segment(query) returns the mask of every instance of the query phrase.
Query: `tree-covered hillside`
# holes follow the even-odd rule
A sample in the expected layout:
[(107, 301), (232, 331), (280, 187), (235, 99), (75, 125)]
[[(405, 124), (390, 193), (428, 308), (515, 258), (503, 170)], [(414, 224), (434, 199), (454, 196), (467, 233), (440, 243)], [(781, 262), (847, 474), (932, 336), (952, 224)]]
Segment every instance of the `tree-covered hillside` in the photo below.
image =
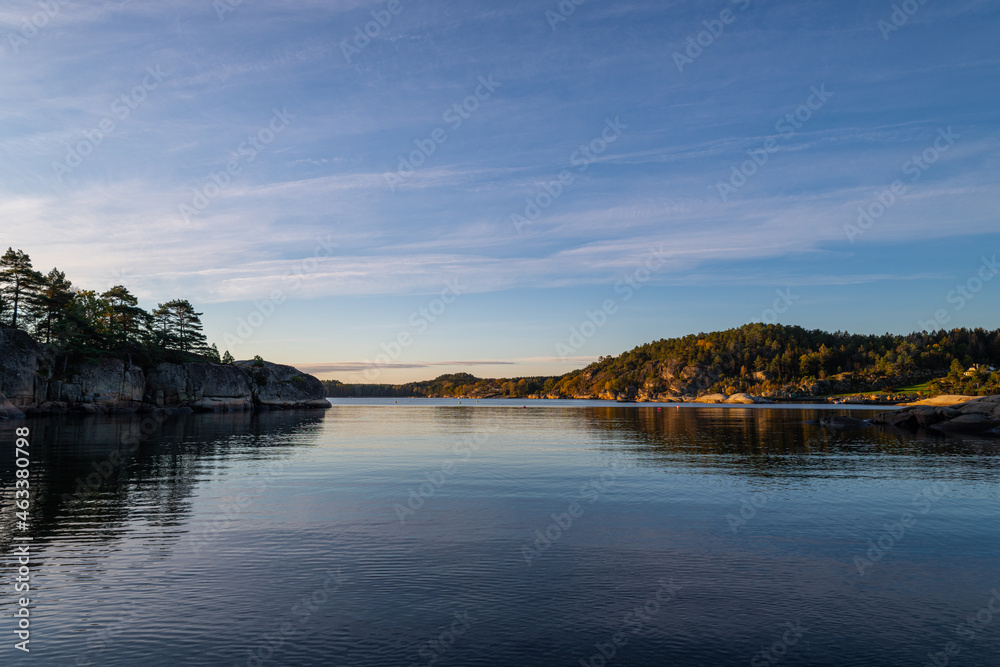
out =
[[(606, 357), (582, 370), (568, 374), (555, 385), (555, 391), (563, 395), (622, 393), (633, 387), (636, 393), (678, 395), (743, 392), (757, 395), (822, 394), (891, 389), (938, 379), (934, 392), (985, 394), (1000, 389), (1000, 375), (988, 369), (1000, 366), (1000, 330), (966, 329), (898, 335), (861, 335), (805, 329), (793, 326), (750, 324), (736, 329), (656, 341), (636, 348), (617, 357)], [(975, 365), (981, 368), (967, 376), (965, 372)]]
[(443, 375), (433, 380), (397, 385), (346, 384), (336, 381), (323, 381), (328, 397), (419, 397), (522, 398), (551, 391), (559, 378), (555, 377), (542, 377), (499, 379), (481, 379), (467, 373)]
[(909, 385), (924, 384), (928, 393), (982, 395), (1000, 392), (1000, 330), (969, 329), (896, 335), (861, 335), (805, 329), (794, 326), (751, 324), (732, 330), (654, 341), (615, 357), (603, 357), (591, 365), (558, 378), (526, 378), (483, 380), (467, 374), (443, 376), (433, 381), (396, 386), (327, 384), (332, 396), (435, 396), (450, 397), (525, 396), (629, 398), (661, 399), (673, 396), (693, 397), (711, 393), (746, 393), (765, 396), (783, 397), (894, 390)]

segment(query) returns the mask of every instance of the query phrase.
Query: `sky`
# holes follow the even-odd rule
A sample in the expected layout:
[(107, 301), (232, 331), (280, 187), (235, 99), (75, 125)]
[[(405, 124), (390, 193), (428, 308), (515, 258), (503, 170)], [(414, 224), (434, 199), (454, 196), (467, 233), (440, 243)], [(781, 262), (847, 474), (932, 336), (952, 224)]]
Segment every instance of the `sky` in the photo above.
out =
[(500, 3), (423, 0), (198, 0), (142, 1), (6, 0), (0, 10), (0, 246), (24, 249), (40, 271), (58, 267), (80, 288), (102, 290), (123, 283), (147, 307), (184, 297), (199, 308), (209, 339), (241, 360), (257, 355), (343, 382), (405, 382), (463, 370), (481, 377), (557, 375), (658, 339), (767, 321), (864, 334), (958, 327), (996, 327), (1000, 292), (1000, 49), (1000, 4), (986, 0), (829, 1), (727, 0), (510, 0)]

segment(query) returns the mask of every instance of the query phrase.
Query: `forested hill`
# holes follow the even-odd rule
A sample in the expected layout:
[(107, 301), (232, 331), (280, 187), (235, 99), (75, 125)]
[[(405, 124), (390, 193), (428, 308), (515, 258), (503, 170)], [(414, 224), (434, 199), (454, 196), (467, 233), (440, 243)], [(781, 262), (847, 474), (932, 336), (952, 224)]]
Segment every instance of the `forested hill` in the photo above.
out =
[[(937, 384), (929, 388), (932, 392), (997, 393), (1000, 375), (989, 367), (1000, 367), (1000, 330), (964, 329), (905, 335), (861, 335), (805, 329), (793, 326), (750, 324), (736, 329), (656, 341), (636, 348), (617, 357), (608, 357), (560, 379), (553, 389), (563, 395), (598, 394), (604, 391), (624, 392), (633, 386), (637, 393), (679, 395), (744, 392), (757, 395), (818, 394), (887, 389), (938, 379)], [(979, 367), (975, 372), (965, 375), (974, 365)]]
[(895, 390), (908, 385), (925, 384), (927, 393), (1000, 394), (1000, 373), (992, 369), (1000, 366), (1000, 330), (964, 329), (905, 335), (861, 335), (805, 329), (794, 326), (751, 324), (736, 329), (654, 341), (615, 357), (605, 357), (585, 368), (557, 378), (524, 378), (485, 380), (466, 374), (443, 376), (433, 381), (397, 386), (327, 384), (331, 396), (525, 396), (663, 399), (674, 396), (692, 397), (712, 393), (744, 393), (775, 397)]

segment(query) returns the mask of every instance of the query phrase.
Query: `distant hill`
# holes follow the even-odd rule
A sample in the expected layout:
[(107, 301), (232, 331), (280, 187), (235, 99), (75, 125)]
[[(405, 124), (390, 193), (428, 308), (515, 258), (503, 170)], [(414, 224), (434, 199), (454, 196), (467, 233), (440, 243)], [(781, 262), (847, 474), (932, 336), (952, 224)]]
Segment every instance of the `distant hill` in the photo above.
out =
[(323, 381), (329, 397), (459, 397), (482, 398), (526, 397), (551, 391), (559, 377), (542, 377), (499, 379), (481, 379), (467, 373), (459, 373), (440, 376), (433, 380), (398, 385), (346, 384), (335, 381)]
[(780, 398), (894, 390), (917, 384), (927, 394), (989, 395), (1000, 394), (1000, 330), (962, 329), (929, 333), (866, 335), (808, 330), (795, 326), (750, 324), (730, 330), (661, 340), (643, 345), (615, 357), (603, 357), (585, 368), (554, 378), (480, 379), (465, 373), (442, 376), (434, 380), (400, 385), (347, 385), (337, 382), (325, 382), (330, 396), (526, 397), (535, 396), (579, 398), (590, 397), (657, 400), (672, 397), (693, 397), (714, 393), (743, 393)]

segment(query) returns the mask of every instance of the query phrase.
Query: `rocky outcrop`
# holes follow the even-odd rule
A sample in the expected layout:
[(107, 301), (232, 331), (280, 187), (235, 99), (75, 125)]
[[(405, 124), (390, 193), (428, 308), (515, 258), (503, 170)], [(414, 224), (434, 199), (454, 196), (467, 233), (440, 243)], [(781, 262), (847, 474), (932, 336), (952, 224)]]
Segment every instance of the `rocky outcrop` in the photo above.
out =
[(142, 403), (146, 380), (141, 368), (119, 359), (100, 359), (95, 361), (83, 363), (69, 369), (68, 380), (52, 380), (47, 382), (46, 400), (30, 410), (34, 412), (49, 413), (69, 410), (107, 414), (123, 412), (128, 413), (139, 411)]
[(911, 430), (927, 429), (938, 433), (975, 435), (980, 434), (1000, 435), (1000, 396), (991, 396), (974, 399), (951, 406), (915, 406), (892, 412), (882, 413), (873, 418), (872, 423)]
[(892, 426), (912, 430), (917, 430), (923, 428), (928, 428), (942, 422), (961, 416), (961, 412), (949, 407), (914, 407), (892, 412), (881, 413), (873, 418), (872, 422), (877, 425)]
[(145, 404), (161, 409), (189, 408), (198, 412), (225, 412), (251, 410), (253, 405), (250, 377), (238, 366), (203, 363), (178, 364), (162, 363), (150, 372), (145, 389)]
[(293, 367), (266, 362), (252, 361), (236, 362), (235, 368), (241, 369), (249, 378), (253, 402), (256, 407), (270, 409), (305, 408), (326, 408), (331, 406), (326, 399), (322, 383), (315, 377), (301, 372)]
[(0, 328), (0, 418), (19, 418), (28, 415), (74, 412), (93, 414), (109, 414), (147, 410), (161, 410), (169, 412), (222, 412), (295, 408), (330, 408), (322, 383), (316, 378), (290, 367), (266, 362), (242, 362), (232, 365), (206, 363), (160, 364), (147, 372), (126, 360), (109, 358), (71, 364), (53, 348), (39, 345), (26, 332)]
[(756, 404), (770, 404), (774, 402), (766, 398), (743, 393), (737, 393), (728, 396), (724, 394), (710, 394), (701, 396), (696, 398), (688, 397), (672, 397), (689, 402), (711, 404), (747, 405)]
[(955, 406), (956, 410), (964, 415), (978, 414), (983, 415), (990, 416), (994, 418), (1000, 418), (1000, 395), (977, 398)]
[(10, 403), (22, 409), (33, 407), (46, 400), (47, 378), (49, 360), (44, 350), (26, 332), (16, 329), (0, 329), (0, 393), (6, 396)]

